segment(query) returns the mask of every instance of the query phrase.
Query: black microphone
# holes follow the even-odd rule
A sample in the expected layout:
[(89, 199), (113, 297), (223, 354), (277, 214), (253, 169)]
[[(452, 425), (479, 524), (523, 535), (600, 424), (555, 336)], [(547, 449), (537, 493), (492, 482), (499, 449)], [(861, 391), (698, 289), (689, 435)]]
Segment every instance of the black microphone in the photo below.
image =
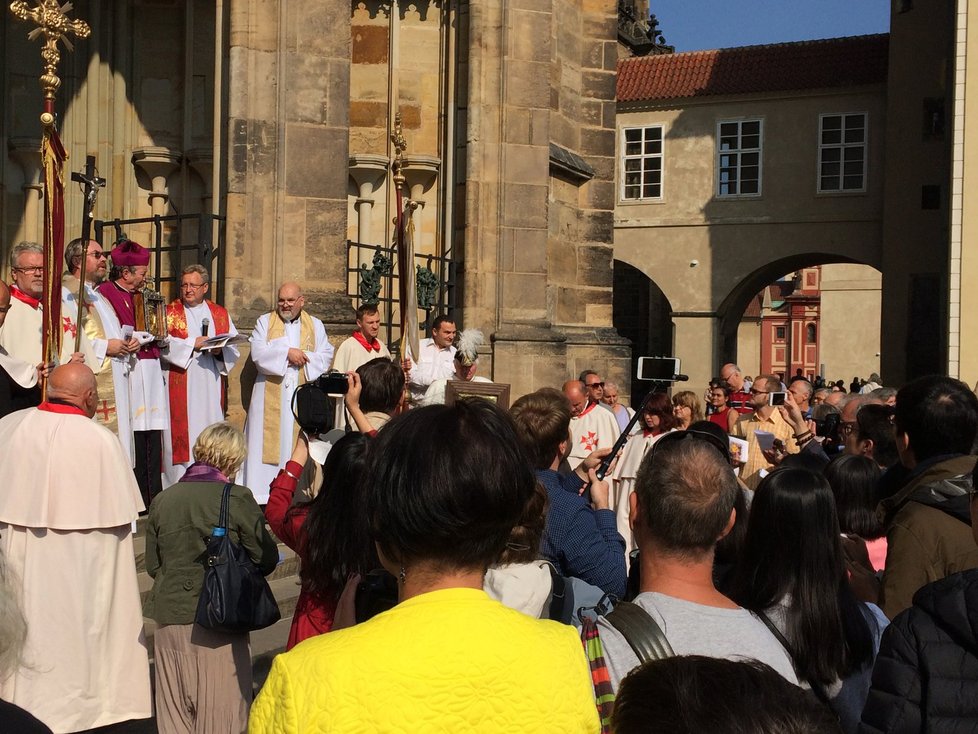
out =
[(201, 330), (204, 337), (208, 336), (210, 321), (209, 323), (209, 319), (205, 318), (202, 321)]
[(690, 380), (688, 376), (684, 374), (677, 374), (673, 376), (672, 380), (678, 382), (682, 381), (684, 381), (682, 382)]

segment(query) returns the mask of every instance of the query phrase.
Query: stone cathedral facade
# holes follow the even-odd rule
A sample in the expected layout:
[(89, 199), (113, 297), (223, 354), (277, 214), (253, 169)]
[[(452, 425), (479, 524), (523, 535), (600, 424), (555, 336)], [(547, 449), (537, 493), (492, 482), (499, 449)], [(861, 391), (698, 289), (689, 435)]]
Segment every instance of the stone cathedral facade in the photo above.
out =
[[(215, 214), (226, 218), (215, 227), (217, 291), (241, 329), (273, 307), (277, 283), (295, 279), (305, 287), (310, 311), (323, 319), (336, 342), (352, 330), (359, 264), (370, 265), (369, 251), (349, 244), (390, 245), (395, 203), (390, 167), (396, 118), (401, 120), (406, 195), (420, 204), (414, 215), (416, 250), (451, 264), (454, 313), (461, 328), (480, 328), (491, 338), (479, 372), (513, 385), (513, 396), (560, 382), (589, 366), (627, 385), (631, 350), (612, 328), (613, 213), (615, 202), (615, 71), (618, 54), (618, 7), (614, 0), (416, 0), (410, 1), (260, 0), (78, 0), (72, 14), (91, 23), (93, 34), (65, 57), (57, 110), (71, 170), (80, 170), (87, 155), (95, 155), (100, 173), (109, 180), (94, 212), (98, 221), (127, 220), (127, 236), (145, 243), (188, 248), (201, 236), (198, 219), (131, 222), (156, 216)], [(0, 126), (0, 244), (4, 254), (20, 239), (40, 239), (38, 48), (25, 37), (29, 29), (5, 11), (0, 17), (0, 78), (4, 103)], [(81, 197), (69, 183), (66, 214), (69, 237), (80, 233)], [(158, 268), (168, 272), (197, 259), (193, 249), (163, 252)], [(108, 227), (102, 237), (110, 247), (115, 229)]]

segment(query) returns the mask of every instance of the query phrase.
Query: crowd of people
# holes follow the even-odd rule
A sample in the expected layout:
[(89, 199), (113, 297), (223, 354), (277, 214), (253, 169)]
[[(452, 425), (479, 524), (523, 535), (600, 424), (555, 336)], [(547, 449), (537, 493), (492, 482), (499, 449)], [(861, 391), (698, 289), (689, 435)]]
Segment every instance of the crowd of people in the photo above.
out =
[[(140, 304), (149, 253), (128, 240), (113, 249), (111, 270), (98, 243), (75, 241), (67, 247), (62, 316), (65, 340), (61, 367), (40, 358), (42, 262), (31, 244), (14, 247), (11, 288), (0, 284), (0, 446), (0, 731), (76, 732), (155, 715), (160, 732), (451, 731), (619, 732), (658, 731), (861, 732), (963, 731), (978, 728), (978, 634), (978, 533), (973, 532), (978, 396), (956, 379), (926, 376), (892, 390), (874, 375), (864, 384), (828, 386), (799, 375), (746, 377), (736, 364), (724, 364), (705, 392), (655, 390), (624, 406), (619, 388), (592, 369), (521, 396), (506, 411), (489, 400), (449, 397), (476, 375), (483, 335), (440, 315), (416, 354), (394, 359), (380, 339), (377, 307), (359, 307), (354, 335), (334, 348), (294, 282), (281, 285), (275, 310), (259, 318), (249, 339), (256, 378), (243, 431), (225, 421), (223, 393), (241, 341), (226, 311), (206, 299), (209, 277), (202, 265), (183, 269), (180, 298), (166, 306), (166, 334), (148, 332)], [(263, 575), (279, 564), (278, 541), (292, 547), (301, 561), (301, 588), (286, 646), (254, 701), (249, 633), (210, 630), (197, 623), (210, 537), (222, 527)], [(329, 433), (300, 430), (292, 407), (296, 390), (333, 369), (344, 375)], [(145, 512), (145, 569), (154, 582), (141, 607), (132, 530)], [(142, 617), (153, 620), (155, 677), (152, 685)]]

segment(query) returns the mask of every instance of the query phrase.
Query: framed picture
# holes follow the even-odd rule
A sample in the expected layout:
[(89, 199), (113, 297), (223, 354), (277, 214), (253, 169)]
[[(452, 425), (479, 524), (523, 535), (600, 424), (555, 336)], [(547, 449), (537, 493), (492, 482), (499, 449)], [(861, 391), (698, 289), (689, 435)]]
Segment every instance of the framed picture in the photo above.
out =
[(505, 384), (482, 382), (475, 382), (456, 380), (449, 380), (446, 385), (445, 401), (446, 405), (453, 405), (457, 400), (475, 397), (485, 399), (495, 403), (503, 410), (508, 410), (510, 398), (510, 384)]

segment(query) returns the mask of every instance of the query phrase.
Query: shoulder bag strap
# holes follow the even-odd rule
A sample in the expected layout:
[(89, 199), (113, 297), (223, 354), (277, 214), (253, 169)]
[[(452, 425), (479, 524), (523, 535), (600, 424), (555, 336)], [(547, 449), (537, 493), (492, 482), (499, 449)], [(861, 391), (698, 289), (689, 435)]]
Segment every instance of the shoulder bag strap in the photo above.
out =
[(552, 587), (548, 612), (548, 619), (562, 622), (566, 624), (571, 624), (573, 610), (569, 608), (568, 599), (569, 589), (565, 578), (559, 574), (553, 566), (548, 564), (552, 582)]
[(671, 657), (675, 654), (661, 628), (652, 616), (637, 604), (622, 601), (617, 603), (614, 608), (605, 618), (625, 639), (641, 663)]
[(227, 482), (223, 488), (221, 504), (218, 521), (218, 526), (224, 528), (226, 533), (228, 528), (229, 510), (229, 499), (233, 483)]
[[(780, 643), (788, 655), (796, 669), (797, 667), (796, 656), (791, 645), (787, 639), (768, 616), (763, 611), (753, 612), (765, 625)], [(806, 681), (810, 686), (813, 693), (824, 704), (829, 705), (830, 700), (823, 686), (819, 683), (815, 681)]]

